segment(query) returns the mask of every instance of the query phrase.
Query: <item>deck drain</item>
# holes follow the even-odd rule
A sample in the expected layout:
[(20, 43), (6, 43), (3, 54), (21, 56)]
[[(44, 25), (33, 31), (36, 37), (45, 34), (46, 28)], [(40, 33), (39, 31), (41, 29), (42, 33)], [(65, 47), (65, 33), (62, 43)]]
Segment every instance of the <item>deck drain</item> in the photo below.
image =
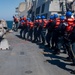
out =
[(24, 55), (24, 52), (20, 52), (20, 55)]
[(33, 72), (29, 70), (30, 71), (25, 71), (26, 74), (31, 74)]

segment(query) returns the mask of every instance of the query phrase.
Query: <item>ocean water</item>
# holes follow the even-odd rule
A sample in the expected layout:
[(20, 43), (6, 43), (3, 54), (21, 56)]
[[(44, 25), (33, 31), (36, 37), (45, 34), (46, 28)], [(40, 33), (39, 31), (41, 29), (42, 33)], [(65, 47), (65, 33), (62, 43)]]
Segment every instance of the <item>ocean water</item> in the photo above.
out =
[(8, 29), (12, 29), (13, 21), (7, 21), (6, 20)]

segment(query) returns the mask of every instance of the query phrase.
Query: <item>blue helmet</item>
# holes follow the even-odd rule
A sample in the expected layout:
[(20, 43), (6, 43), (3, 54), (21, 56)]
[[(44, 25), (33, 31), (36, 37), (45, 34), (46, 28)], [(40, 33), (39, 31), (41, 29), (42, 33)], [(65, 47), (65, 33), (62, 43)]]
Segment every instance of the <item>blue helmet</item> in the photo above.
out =
[(41, 16), (37, 16), (37, 19), (41, 19)]
[(54, 14), (54, 18), (58, 18), (58, 14)]
[(72, 12), (68, 11), (67, 13), (66, 11), (66, 17), (71, 17), (72, 16)]
[(41, 19), (41, 16), (39, 16), (39, 19)]
[(61, 15), (60, 20), (65, 20), (65, 18), (66, 17), (62, 16)]
[(43, 19), (47, 18), (45, 16), (41, 16), (42, 20)]
[(53, 14), (52, 16), (51, 14), (50, 19), (52, 19), (53, 21), (54, 17)]

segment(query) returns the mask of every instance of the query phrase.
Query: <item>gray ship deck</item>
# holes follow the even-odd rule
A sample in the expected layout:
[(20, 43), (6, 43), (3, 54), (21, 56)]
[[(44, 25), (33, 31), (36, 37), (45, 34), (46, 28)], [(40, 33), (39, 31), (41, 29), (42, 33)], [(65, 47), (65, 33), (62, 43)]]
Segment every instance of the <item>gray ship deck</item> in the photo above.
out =
[(49, 51), (46, 47), (45, 49), (44, 46), (40, 44), (31, 43), (31, 42), (20, 39), (17, 35), (19, 35), (19, 33), (15, 32), (11, 33), (8, 33), (6, 36), (6, 37), (8, 40), (11, 47), (11, 49), (9, 50), (0, 50), (0, 75), (74, 75), (71, 73), (73, 69), (74, 70), (75, 70), (75, 66), (70, 66), (70, 64), (69, 66), (70, 62), (64, 62), (63, 59), (64, 58), (68, 56), (66, 54), (62, 54), (61, 52), (61, 54), (56, 56), (54, 54), (53, 56), (50, 49)]

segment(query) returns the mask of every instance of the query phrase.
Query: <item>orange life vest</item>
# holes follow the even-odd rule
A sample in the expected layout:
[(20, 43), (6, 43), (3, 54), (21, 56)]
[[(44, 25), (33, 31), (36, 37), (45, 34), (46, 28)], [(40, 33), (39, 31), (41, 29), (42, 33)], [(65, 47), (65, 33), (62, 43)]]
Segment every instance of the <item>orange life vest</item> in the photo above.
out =
[(34, 24), (33, 22), (29, 22), (30, 28), (33, 28)]
[(38, 22), (38, 20), (35, 20), (35, 22)]
[(71, 32), (73, 30), (74, 24), (74, 18), (68, 18), (66, 21), (68, 25), (66, 28), (66, 30), (67, 32)]
[(74, 18), (69, 18), (65, 21), (69, 24), (67, 25), (73, 25), (74, 23)]
[(41, 20), (40, 18), (39, 23), (42, 23), (42, 19)]
[(44, 26), (43, 27), (45, 28), (48, 22), (45, 18), (43, 21), (44, 21)]
[(58, 17), (56, 20), (56, 23), (55, 28), (59, 28), (57, 27), (59, 26), (61, 21), (60, 20)]
[(26, 20), (26, 17), (23, 17), (23, 20)]

